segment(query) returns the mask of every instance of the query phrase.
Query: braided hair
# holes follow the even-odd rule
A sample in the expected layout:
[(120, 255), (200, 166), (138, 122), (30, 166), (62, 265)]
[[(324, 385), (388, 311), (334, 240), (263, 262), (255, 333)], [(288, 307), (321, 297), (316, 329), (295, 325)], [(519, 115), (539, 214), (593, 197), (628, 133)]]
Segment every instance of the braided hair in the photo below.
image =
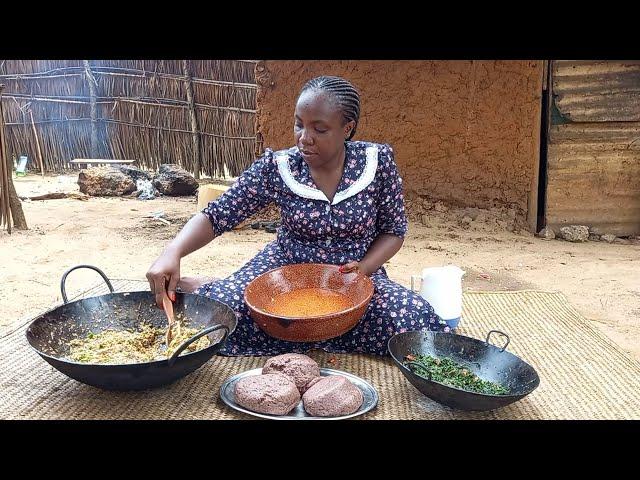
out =
[(359, 95), (355, 87), (349, 82), (341, 77), (333, 76), (321, 76), (312, 79), (306, 83), (300, 91), (300, 95), (309, 90), (320, 91), (332, 95), (341, 110), (345, 124), (351, 121), (355, 122), (355, 126), (351, 129), (348, 141), (354, 136), (359, 119), (360, 111), (360, 100)]

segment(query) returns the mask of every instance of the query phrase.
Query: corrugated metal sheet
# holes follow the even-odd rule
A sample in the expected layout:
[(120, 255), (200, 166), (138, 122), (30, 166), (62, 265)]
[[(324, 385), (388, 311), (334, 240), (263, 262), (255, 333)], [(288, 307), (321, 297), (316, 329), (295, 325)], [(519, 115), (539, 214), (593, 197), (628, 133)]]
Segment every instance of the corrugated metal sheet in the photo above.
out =
[(640, 151), (640, 122), (610, 122), (606, 123), (574, 123), (570, 124), (553, 126), (550, 132), (549, 140), (551, 144), (562, 144), (571, 148), (617, 150), (627, 150), (636, 152)]
[(556, 106), (563, 116), (574, 122), (611, 122), (640, 121), (640, 61), (558, 61), (553, 62), (553, 92)]
[(577, 123), (552, 126), (548, 151), (548, 174), (546, 219), (549, 226), (556, 229), (563, 225), (578, 224), (599, 228), (603, 233), (612, 233), (619, 236), (640, 234), (640, 122), (628, 123), (612, 123), (583, 124)]
[(640, 61), (553, 61), (552, 87), (556, 108), (570, 123), (552, 125), (549, 132), (547, 163), (546, 223), (553, 228), (571, 224), (587, 225), (620, 236), (640, 234)]

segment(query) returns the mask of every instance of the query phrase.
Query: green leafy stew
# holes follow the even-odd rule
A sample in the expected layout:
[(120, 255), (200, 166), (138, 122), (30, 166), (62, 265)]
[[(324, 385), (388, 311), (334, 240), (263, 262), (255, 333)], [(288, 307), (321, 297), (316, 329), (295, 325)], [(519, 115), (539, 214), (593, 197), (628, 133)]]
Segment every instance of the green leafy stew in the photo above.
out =
[(414, 355), (406, 355), (404, 364), (408, 366), (409, 362), (413, 364), (412, 370), (418, 375), (449, 386), (476, 393), (495, 395), (504, 395), (509, 394), (509, 390), (503, 386), (499, 384), (483, 380), (466, 368), (448, 358), (437, 358), (426, 355), (416, 354)]

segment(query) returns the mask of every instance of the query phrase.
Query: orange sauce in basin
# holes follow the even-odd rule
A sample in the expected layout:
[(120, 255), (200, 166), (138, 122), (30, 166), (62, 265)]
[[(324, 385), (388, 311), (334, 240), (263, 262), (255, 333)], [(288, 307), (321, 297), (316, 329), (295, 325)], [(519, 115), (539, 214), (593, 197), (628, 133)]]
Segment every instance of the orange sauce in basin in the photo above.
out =
[(271, 299), (270, 305), (265, 306), (265, 310), (271, 314), (286, 317), (311, 317), (337, 313), (353, 306), (348, 296), (331, 290), (319, 288), (303, 288), (280, 294)]

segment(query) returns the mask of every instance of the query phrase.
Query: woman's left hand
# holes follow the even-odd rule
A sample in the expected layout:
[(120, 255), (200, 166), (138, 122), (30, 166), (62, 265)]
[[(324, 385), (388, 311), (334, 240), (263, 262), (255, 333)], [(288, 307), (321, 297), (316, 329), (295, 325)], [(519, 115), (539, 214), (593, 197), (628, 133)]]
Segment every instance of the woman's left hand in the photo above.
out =
[(211, 277), (198, 276), (200, 277), (182, 277), (178, 283), (178, 287), (182, 292), (187, 293), (193, 293), (196, 289), (200, 288), (204, 284), (213, 282), (217, 278)]
[(349, 273), (360, 270), (359, 269), (359, 262), (355, 261), (353, 261), (339, 267), (339, 271), (342, 273)]
[(339, 269), (341, 273), (348, 273), (355, 272), (359, 271), (365, 275), (369, 275), (374, 272), (369, 271), (364, 263), (356, 261), (352, 261), (348, 263), (343, 265)]

